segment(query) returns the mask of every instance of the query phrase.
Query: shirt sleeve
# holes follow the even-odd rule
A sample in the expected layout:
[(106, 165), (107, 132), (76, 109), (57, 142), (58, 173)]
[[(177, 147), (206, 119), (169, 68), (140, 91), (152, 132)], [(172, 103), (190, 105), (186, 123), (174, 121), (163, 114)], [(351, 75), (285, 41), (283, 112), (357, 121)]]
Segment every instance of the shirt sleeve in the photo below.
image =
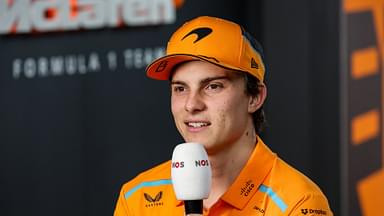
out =
[(114, 213), (114, 216), (133, 216), (133, 214), (130, 214), (128, 208), (127, 203), (124, 196), (124, 192), (123, 189), (122, 189), (118, 198)]
[(322, 194), (308, 194), (306, 195), (305, 195), (295, 203), (292, 205), (294, 206), (290, 212), (288, 212), (287, 216), (333, 216), (333, 213), (330, 208), (326, 197)]

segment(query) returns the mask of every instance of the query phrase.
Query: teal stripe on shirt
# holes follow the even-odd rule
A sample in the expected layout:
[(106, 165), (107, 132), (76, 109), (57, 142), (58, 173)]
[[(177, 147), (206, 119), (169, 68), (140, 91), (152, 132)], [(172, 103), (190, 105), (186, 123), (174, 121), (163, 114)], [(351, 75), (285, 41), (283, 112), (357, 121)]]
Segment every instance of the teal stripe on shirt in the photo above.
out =
[(132, 194), (141, 188), (146, 187), (151, 187), (156, 186), (167, 185), (172, 184), (172, 183), (171, 179), (162, 179), (164, 180), (160, 180), (145, 182), (143, 182), (138, 185), (134, 187), (130, 190), (125, 193), (125, 199), (129, 198)]
[(285, 203), (272, 189), (264, 185), (262, 185), (259, 187), (259, 191), (266, 193), (272, 200), (280, 209), (283, 213), (284, 213), (288, 206)]

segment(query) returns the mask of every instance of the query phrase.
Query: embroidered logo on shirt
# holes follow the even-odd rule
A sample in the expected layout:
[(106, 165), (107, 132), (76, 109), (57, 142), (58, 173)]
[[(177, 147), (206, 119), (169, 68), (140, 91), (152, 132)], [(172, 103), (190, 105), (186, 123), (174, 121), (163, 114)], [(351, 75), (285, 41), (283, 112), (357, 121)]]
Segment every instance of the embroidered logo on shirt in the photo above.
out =
[(149, 207), (162, 206), (163, 204), (164, 203), (159, 201), (162, 199), (163, 192), (161, 190), (159, 193), (158, 192), (154, 198), (148, 194), (146, 193), (144, 193), (144, 197), (148, 202), (145, 206), (145, 207)]
[(242, 188), (241, 186), (240, 195), (247, 196), (248, 196), (253, 189), (254, 188), (254, 184), (252, 180), (248, 180)]
[(301, 213), (304, 215), (307, 215), (308, 213), (314, 215), (312, 214), (321, 215), (327, 215), (327, 212), (323, 210), (319, 209), (301, 209)]

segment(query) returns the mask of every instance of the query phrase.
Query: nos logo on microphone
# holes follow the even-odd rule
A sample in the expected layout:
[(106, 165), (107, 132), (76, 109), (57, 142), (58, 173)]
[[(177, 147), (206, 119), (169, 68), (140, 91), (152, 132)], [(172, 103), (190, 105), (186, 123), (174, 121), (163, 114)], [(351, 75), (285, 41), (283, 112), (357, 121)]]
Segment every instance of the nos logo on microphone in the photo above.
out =
[(196, 160), (195, 162), (195, 166), (198, 167), (210, 166), (209, 165), (209, 161), (207, 160)]
[[(195, 160), (195, 167), (202, 167), (209, 166), (209, 161), (207, 160)], [(175, 161), (177, 162), (172, 162), (172, 168), (184, 168), (185, 164), (185, 162), (183, 161)]]
[(175, 161), (177, 162), (172, 162), (172, 168), (184, 168), (184, 161), (179, 161), (181, 162)]

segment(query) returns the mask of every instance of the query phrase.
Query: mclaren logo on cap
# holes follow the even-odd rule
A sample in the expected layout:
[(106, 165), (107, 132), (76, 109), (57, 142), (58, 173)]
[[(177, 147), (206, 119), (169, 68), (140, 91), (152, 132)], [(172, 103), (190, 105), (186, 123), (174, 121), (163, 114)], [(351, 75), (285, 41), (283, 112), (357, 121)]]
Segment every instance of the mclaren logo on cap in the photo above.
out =
[(212, 29), (210, 28), (205, 27), (203, 28), (198, 28), (193, 30), (184, 36), (181, 40), (183, 40), (187, 37), (193, 34), (196, 34), (198, 36), (196, 40), (192, 43), (195, 43), (209, 35), (212, 31)]

